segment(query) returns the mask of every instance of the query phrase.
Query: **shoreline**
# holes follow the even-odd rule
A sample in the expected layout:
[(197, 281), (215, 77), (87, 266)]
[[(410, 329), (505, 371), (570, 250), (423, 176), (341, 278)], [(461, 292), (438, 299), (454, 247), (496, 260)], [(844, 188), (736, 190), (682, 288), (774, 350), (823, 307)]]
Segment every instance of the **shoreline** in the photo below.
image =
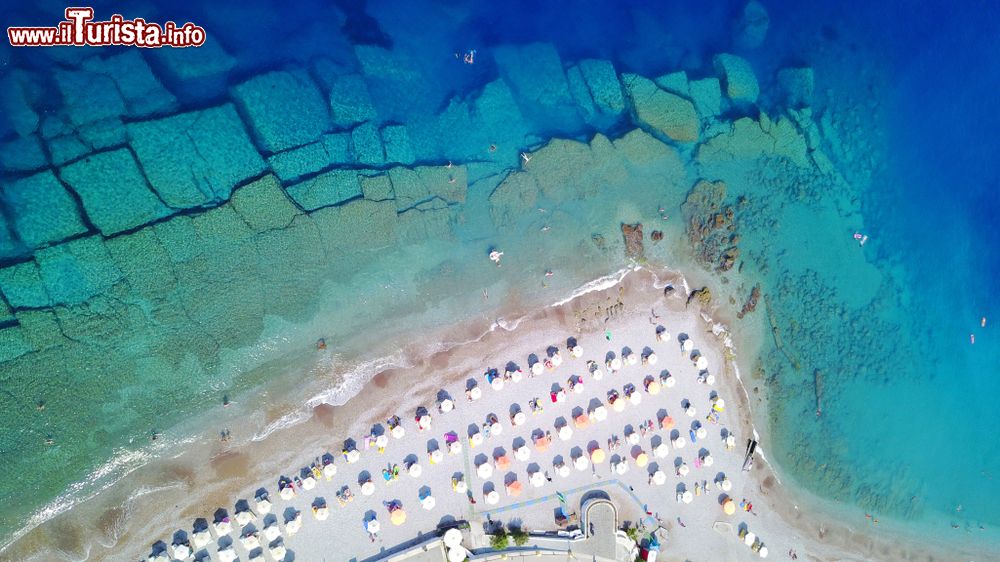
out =
[[(415, 360), (412, 366), (382, 370), (364, 385), (363, 391), (340, 406), (317, 404), (311, 407), (308, 419), (290, 426), (273, 430), (267, 437), (245, 443), (238, 447), (214, 447), (210, 455), (202, 459), (215, 478), (199, 479), (196, 469), (185, 475), (181, 467), (185, 455), (163, 460), (168, 468), (172, 460), (182, 461), (171, 469), (183, 478), (157, 486), (139, 485), (118, 511), (141, 520), (141, 513), (134, 506), (140, 499), (173, 493), (180, 488), (197, 491), (200, 500), (179, 510), (171, 519), (183, 528), (195, 517), (208, 515), (203, 506), (208, 504), (229, 505), (235, 497), (233, 480), (254, 477), (245, 465), (250, 458), (263, 456), (259, 449), (291, 432), (308, 437), (274, 461), (290, 466), (307, 462), (305, 450), (317, 447), (335, 448), (336, 438), (331, 442), (328, 435), (339, 430), (345, 435), (360, 435), (367, 421), (380, 419), (402, 408), (395, 406), (375, 413), (357, 398), (369, 392), (390, 392), (400, 389), (400, 373), (418, 365), (452, 373), (440, 375), (410, 389), (408, 403), (420, 402), (436, 387), (455, 382), (473, 372), (459, 367), (477, 364), (476, 356), (470, 354), (470, 347), (489, 347), (508, 338), (522, 339), (560, 327), (564, 333), (575, 333), (567, 324), (567, 309), (581, 307), (588, 301), (598, 301), (615, 287), (634, 302), (657, 303), (665, 282), (657, 288), (657, 275), (646, 267), (621, 271), (578, 289), (581, 294), (516, 318), (514, 327), (508, 329), (495, 322), (479, 337)], [(952, 555), (956, 552), (952, 546), (931, 544), (899, 548), (892, 535), (886, 537), (873, 529), (855, 529), (852, 525), (827, 522), (831, 515), (824, 512), (823, 500), (796, 486), (782, 483), (779, 471), (766, 460), (766, 467), (753, 471), (752, 478), (766, 504), (785, 524), (821, 547), (852, 552), (856, 546), (865, 545), (864, 555), (892, 556), (896, 559), (910, 559), (918, 553), (927, 554), (927, 545)], [(741, 426), (754, 432), (754, 418), (766, 416), (766, 399), (762, 398), (754, 406), (738, 365), (746, 356), (737, 354), (735, 362), (726, 362), (727, 376), (721, 378), (720, 387), (732, 391), (729, 395), (738, 397)], [(102, 552), (89, 551), (87, 559), (120, 559), (107, 551), (129, 550), (125, 545), (145, 543), (143, 536), (162, 537), (163, 533), (142, 533), (165, 526), (153, 518), (139, 528), (128, 529)], [(684, 276), (668, 272), (665, 278), (676, 283), (685, 283)], [(724, 323), (716, 323), (726, 328), (717, 337), (727, 338), (733, 336)], [(456, 335), (469, 330), (468, 326), (446, 329)], [(716, 321), (701, 311), (701, 321), (709, 324)], [(517, 331), (526, 321), (529, 325), (525, 331)], [(75, 509), (64, 515), (72, 519)], [(110, 509), (98, 520), (106, 520)], [(619, 274), (618, 282), (610, 283)], [(131, 474), (121, 482), (130, 481)]]

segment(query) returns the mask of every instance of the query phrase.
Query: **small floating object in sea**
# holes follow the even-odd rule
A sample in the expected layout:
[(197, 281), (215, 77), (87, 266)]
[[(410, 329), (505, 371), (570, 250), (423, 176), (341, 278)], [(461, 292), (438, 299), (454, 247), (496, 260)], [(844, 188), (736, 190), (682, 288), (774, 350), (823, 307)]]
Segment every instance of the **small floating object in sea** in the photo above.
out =
[(855, 232), (853, 236), (855, 240), (858, 240), (860, 246), (864, 246), (864, 245), (867, 241), (869, 237), (866, 235), (864, 235), (859, 232)]
[(498, 267), (501, 265), (500, 261), (504, 253), (495, 249), (492, 249), (489, 254), (489, 259), (495, 263)]

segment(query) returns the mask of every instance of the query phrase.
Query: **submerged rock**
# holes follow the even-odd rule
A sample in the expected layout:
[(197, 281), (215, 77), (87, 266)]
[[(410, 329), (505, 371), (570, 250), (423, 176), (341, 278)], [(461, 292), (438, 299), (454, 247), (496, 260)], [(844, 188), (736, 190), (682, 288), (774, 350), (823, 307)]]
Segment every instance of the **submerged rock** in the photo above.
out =
[(625, 103), (621, 85), (619, 81), (613, 64), (609, 60), (589, 59), (579, 61), (578, 66), (596, 107), (603, 114), (615, 116), (621, 115), (625, 108)]
[(118, 150), (93, 154), (61, 169), (60, 176), (78, 195), (91, 222), (107, 237), (145, 224), (172, 214), (148, 187), (147, 183), (131, 152), (123, 148)]
[(200, 206), (212, 201), (226, 201), (236, 185), (262, 172), (266, 166), (250, 140), (243, 124), (231, 103), (217, 107), (180, 114), (158, 120), (130, 123), (127, 127), (132, 146), (151, 185), (167, 205), (174, 208), (188, 208)]
[(757, 79), (749, 62), (741, 57), (732, 54), (722, 53), (716, 55), (713, 59), (713, 65), (729, 98), (736, 103), (754, 103), (759, 95), (759, 85)]
[(689, 82), (688, 86), (691, 98), (694, 103), (697, 110), (702, 119), (715, 117), (721, 114), (722, 110), (722, 94), (720, 80), (714, 76)]
[(743, 50), (755, 49), (762, 44), (766, 36), (770, 22), (768, 13), (764, 6), (755, 0), (747, 3), (734, 23), (733, 36), (733, 43), (736, 49)]
[(626, 89), (632, 102), (636, 117), (641, 122), (675, 141), (687, 143), (698, 141), (700, 125), (698, 115), (691, 101), (661, 89), (652, 80), (633, 74), (628, 74), (623, 76)]
[(753, 288), (747, 300), (738, 314), (737, 317), (741, 319), (747, 314), (753, 312), (756, 308), (759, 302), (761, 295), (760, 283), (757, 283)]
[(302, 208), (308, 211), (341, 204), (349, 200), (361, 197), (362, 193), (357, 171), (351, 170), (333, 170), (289, 186), (286, 190), (289, 196)]
[(11, 213), (14, 229), (21, 241), (30, 248), (35, 248), (59, 241), (87, 232), (87, 227), (79, 213), (76, 203), (64, 187), (50, 170), (3, 184), (2, 193)]
[(622, 223), (621, 228), (625, 243), (626, 256), (633, 259), (638, 260), (644, 259), (644, 252), (642, 224), (638, 223), (631, 225)]
[(305, 71), (278, 71), (256, 76), (233, 88), (232, 95), (247, 117), (259, 146), (267, 152), (277, 152), (315, 141), (332, 126), (328, 106), (316, 85)]
[(780, 69), (777, 74), (777, 80), (786, 104), (790, 107), (795, 108), (807, 107), (811, 105), (814, 92), (814, 70), (809, 67), (790, 67)]

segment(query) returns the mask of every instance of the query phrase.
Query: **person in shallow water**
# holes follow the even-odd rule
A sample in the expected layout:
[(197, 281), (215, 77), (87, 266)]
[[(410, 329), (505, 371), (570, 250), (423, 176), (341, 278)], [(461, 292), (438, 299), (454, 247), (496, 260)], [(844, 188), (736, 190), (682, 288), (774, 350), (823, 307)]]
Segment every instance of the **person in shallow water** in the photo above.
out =
[(501, 264), (501, 258), (504, 254), (503, 252), (498, 250), (494, 248), (489, 253), (489, 259), (495, 263), (499, 267)]

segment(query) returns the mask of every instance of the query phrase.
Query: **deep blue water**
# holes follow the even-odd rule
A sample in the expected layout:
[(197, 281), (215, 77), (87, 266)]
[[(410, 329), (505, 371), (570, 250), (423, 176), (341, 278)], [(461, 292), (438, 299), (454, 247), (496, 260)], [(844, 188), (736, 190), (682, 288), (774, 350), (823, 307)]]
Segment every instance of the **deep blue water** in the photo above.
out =
[[(864, 219), (856, 226), (871, 237), (863, 252), (868, 263), (892, 279), (873, 307), (882, 316), (864, 331), (865, 311), (844, 327), (839, 317), (810, 317), (798, 293), (774, 297), (781, 326), (800, 316), (816, 323), (816, 330), (792, 333), (835, 341), (799, 341), (804, 366), (791, 368), (775, 353), (764, 353), (763, 366), (784, 406), (774, 409), (775, 460), (798, 482), (819, 494), (916, 525), (928, 525), (948, 537), (952, 522), (974, 534), (1000, 526), (1000, 512), (992, 499), (1000, 496), (1000, 444), (993, 434), (1000, 426), (1000, 413), (992, 404), (1000, 394), (1000, 227), (997, 218), (1000, 208), (1000, 113), (994, 107), (1000, 87), (1000, 14), (995, 3), (766, 2), (771, 25), (764, 45), (747, 54), (761, 80), (762, 106), (773, 108), (774, 70), (786, 64), (810, 64), (816, 68), (817, 88), (831, 111), (850, 109), (857, 120), (842, 140), (835, 162), (858, 193), (845, 196), (842, 207), (860, 208)], [(575, 2), (430, 3), (420, 2), (338, 2), (351, 33), (338, 33), (339, 19), (324, 2), (286, 3), (241, 2), (238, 6), (213, 7), (160, 2), (123, 9), (124, 15), (199, 22), (237, 59), (231, 83), (267, 70), (326, 56), (337, 62), (354, 42), (390, 46), (423, 74), (406, 96), (396, 95), (391, 84), (371, 89), (382, 120), (415, 123), (441, 113), (453, 96), (471, 96), (498, 73), (488, 54), (492, 47), (507, 43), (551, 42), (565, 62), (589, 57), (612, 59), (618, 71), (654, 76), (680, 68), (709, 69), (712, 54), (730, 46), (730, 23), (742, 2), (617, 2), (612, 0)], [(778, 264), (762, 276), (767, 294), (793, 266), (779, 257), (801, 245), (801, 238), (777, 236), (760, 250)], [(594, 129), (540, 113), (527, 116), (538, 141), (560, 134), (588, 138)], [(13, 53), (0, 50), (6, 62), (41, 73), (74, 63), (51, 61), (36, 53)], [(172, 88), (183, 107), (208, 107), (225, 95), (224, 91)], [(27, 7), (6, 7), (3, 16), (22, 25), (49, 24), (59, 16)], [(827, 377), (823, 419), (813, 418), (812, 369), (821, 368)], [(473, 154), (472, 140), (456, 138), (424, 153), (441, 158)], [(470, 256), (489, 239), (467, 224), (460, 240)], [(477, 48), (479, 62), (471, 67), (454, 64), (453, 53)], [(839, 290), (850, 293), (851, 271), (838, 278)], [(835, 302), (835, 297), (818, 294), (818, 301)], [(105, 442), (94, 447), (107, 453)]]

